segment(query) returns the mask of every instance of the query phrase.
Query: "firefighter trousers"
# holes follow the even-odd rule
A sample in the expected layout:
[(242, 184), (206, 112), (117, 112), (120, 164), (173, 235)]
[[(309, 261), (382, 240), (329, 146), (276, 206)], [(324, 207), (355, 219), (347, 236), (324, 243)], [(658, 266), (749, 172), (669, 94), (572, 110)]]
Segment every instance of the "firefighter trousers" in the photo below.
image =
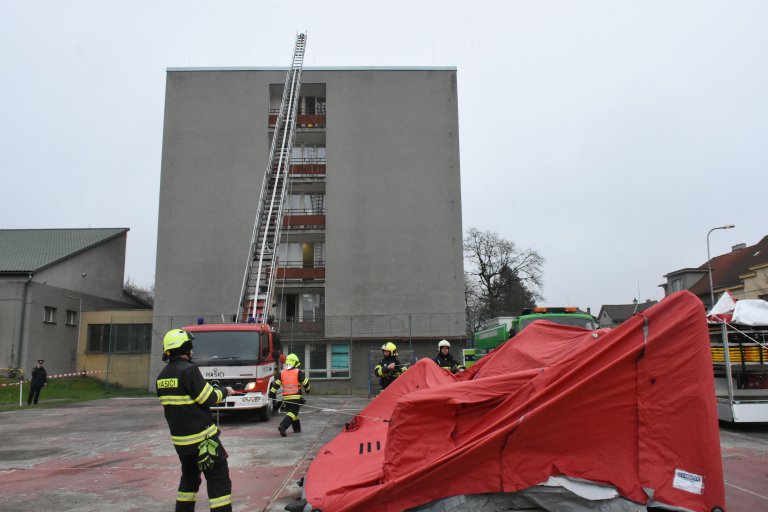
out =
[(286, 412), (285, 418), (281, 421), (280, 426), (283, 430), (287, 430), (288, 426), (292, 426), (293, 431), (297, 433), (301, 431), (301, 425), (299, 419), (299, 412), (301, 405), (300, 401), (285, 400), (284, 403), (283, 408)]
[[(226, 453), (220, 444), (220, 451), (212, 468), (201, 471), (205, 475), (210, 508), (214, 512), (232, 512), (231, 497), (231, 480), (230, 480)], [(197, 493), (201, 484), (201, 472), (198, 466), (198, 455), (194, 454), (186, 455), (179, 454), (182, 472), (178, 489), (175, 512), (194, 512)]]

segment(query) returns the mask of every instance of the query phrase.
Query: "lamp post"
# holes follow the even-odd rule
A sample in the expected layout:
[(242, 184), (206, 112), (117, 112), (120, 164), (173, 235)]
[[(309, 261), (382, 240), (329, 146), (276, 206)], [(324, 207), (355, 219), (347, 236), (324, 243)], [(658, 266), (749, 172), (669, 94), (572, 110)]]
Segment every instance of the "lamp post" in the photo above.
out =
[[(724, 352), (724, 358), (726, 374), (728, 399), (728, 408), (732, 419), (734, 415), (733, 409), (734, 397), (732, 379), (732, 370), (730, 360), (729, 348), (725, 323), (721, 321), (721, 335)], [(733, 225), (725, 225), (710, 229), (707, 234), (707, 250), (708, 260), (707, 258), (711, 305), (710, 310), (714, 307), (715, 303), (714, 298), (714, 292), (712, 276), (709, 238), (711, 233), (716, 230), (723, 229), (730, 229), (736, 227)]]
[(707, 234), (707, 256), (708, 270), (709, 286), (711, 302), (710, 308), (714, 307), (715, 302), (714, 299), (714, 295), (711, 264), (710, 247), (709, 238), (711, 233), (716, 230), (725, 229), (730, 229), (735, 227), (735, 225), (725, 225), (723, 226), (715, 227), (709, 230)]

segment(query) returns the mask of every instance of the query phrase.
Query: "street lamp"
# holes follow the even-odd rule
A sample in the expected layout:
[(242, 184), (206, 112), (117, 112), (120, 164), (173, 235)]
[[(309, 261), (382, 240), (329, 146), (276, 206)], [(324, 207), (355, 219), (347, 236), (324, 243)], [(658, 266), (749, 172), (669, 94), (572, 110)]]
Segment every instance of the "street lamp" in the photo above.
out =
[[(721, 332), (721, 336), (723, 347), (727, 389), (728, 405), (732, 417), (734, 417), (733, 407), (734, 401), (734, 396), (732, 376), (732, 371), (730, 357), (730, 353), (725, 322), (720, 322)], [(710, 311), (715, 306), (712, 276), (709, 237), (713, 231), (721, 229), (730, 229), (736, 227), (733, 225), (725, 225), (710, 229), (707, 235), (708, 272), (711, 303)]]
[(710, 249), (709, 238), (711, 233), (716, 230), (725, 229), (730, 229), (735, 227), (735, 225), (725, 225), (709, 229), (707, 236), (707, 258), (708, 268), (709, 286), (711, 302), (710, 309), (714, 306), (715, 302), (714, 299), (714, 295), (712, 275), (711, 264)]

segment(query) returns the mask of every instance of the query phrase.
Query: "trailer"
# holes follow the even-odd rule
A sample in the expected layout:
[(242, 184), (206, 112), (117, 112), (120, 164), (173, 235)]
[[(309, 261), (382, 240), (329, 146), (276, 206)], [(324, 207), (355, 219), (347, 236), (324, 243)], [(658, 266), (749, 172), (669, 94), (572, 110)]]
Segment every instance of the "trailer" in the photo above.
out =
[[(757, 422), (768, 422), (768, 302), (761, 300), (741, 300), (735, 303), (730, 313), (710, 313), (710, 348), (714, 373), (718, 415), (720, 420), (736, 423)], [(718, 303), (722, 310), (723, 297)]]

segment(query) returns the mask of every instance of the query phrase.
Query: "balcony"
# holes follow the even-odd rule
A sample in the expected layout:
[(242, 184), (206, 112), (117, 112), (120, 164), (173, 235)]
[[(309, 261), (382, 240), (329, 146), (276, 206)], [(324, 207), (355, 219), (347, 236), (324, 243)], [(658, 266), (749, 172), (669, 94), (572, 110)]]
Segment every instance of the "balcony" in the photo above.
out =
[(277, 279), (282, 280), (324, 280), (325, 276), (325, 271), (324, 267), (316, 268), (293, 268), (281, 267), (277, 269)]
[(285, 262), (280, 262), (280, 266), (277, 269), (277, 279), (284, 281), (294, 280), (307, 281), (323, 281), (325, 277), (324, 261), (313, 262), (311, 267), (306, 265), (303, 261), (287, 261)]
[[(296, 124), (297, 129), (323, 129), (326, 125), (326, 117), (325, 108), (307, 109), (302, 109), (297, 113)], [(279, 109), (270, 109), (268, 119), (268, 128), (274, 128), (276, 124), (277, 118), (280, 112)]]
[(311, 210), (293, 210), (286, 210), (283, 220), (283, 227), (289, 229), (325, 229), (326, 217), (324, 210), (322, 213), (317, 213)]
[(322, 336), (324, 331), (324, 318), (319, 316), (313, 319), (298, 319), (294, 317), (289, 317), (286, 319), (278, 319), (278, 328), (283, 338), (283, 342), (304, 336)]
[(298, 178), (302, 177), (309, 178), (324, 178), (326, 174), (326, 158), (292, 158), (289, 172), (290, 176)]

